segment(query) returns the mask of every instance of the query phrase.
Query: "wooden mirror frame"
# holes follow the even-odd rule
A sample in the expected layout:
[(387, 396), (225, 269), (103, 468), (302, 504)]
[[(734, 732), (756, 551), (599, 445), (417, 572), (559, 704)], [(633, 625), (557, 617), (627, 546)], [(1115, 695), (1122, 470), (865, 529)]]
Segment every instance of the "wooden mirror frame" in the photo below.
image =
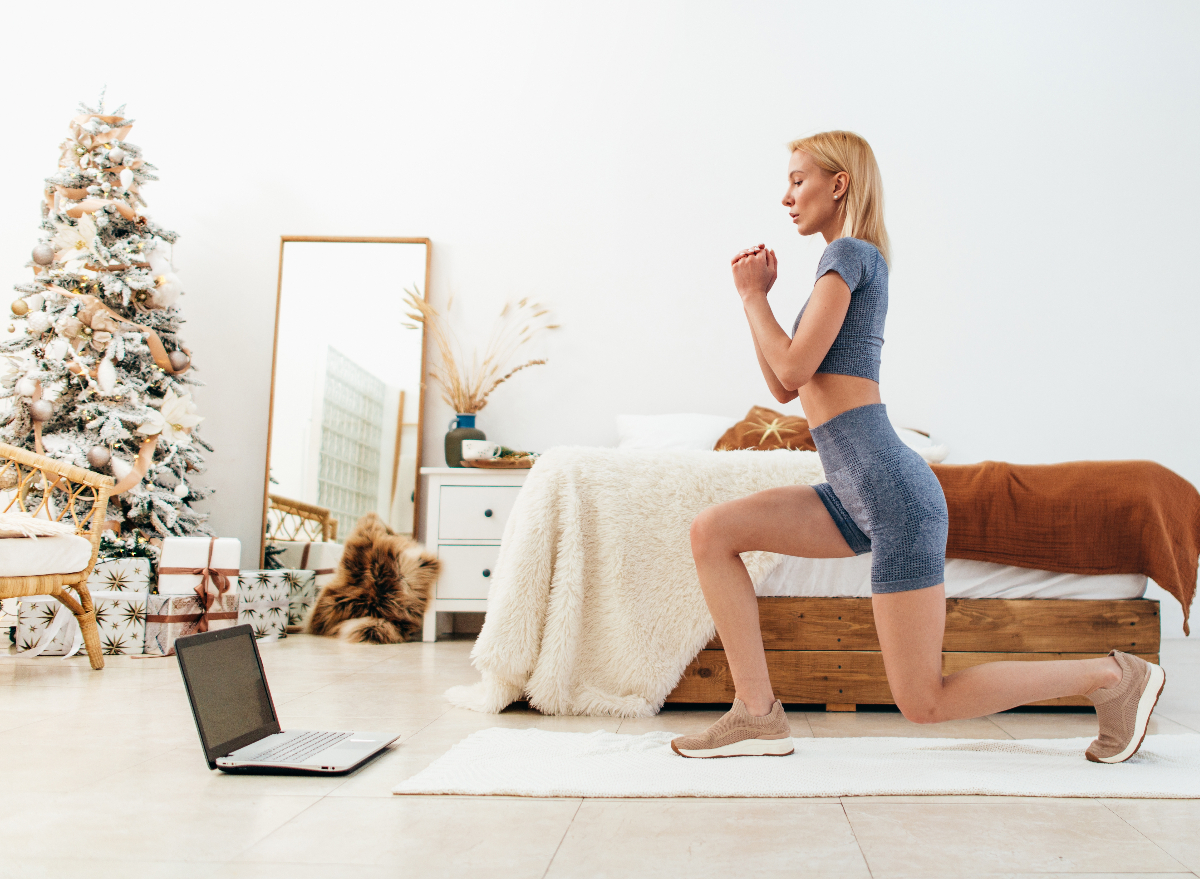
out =
[[(273, 340), (270, 393), (268, 407), (268, 430), (267, 435), (259, 561), (260, 569), (265, 562), (266, 537), (270, 504), (270, 466), (278, 347), (282, 290), (284, 247), (287, 242), (382, 243), (420, 244), (426, 245), (425, 277), (422, 295), (428, 301), (432, 246), (430, 238), (351, 236), (281, 236), (280, 243), (275, 318)], [(421, 482), (419, 470), (423, 453), (423, 425), (427, 359), (425, 330), (422, 324), (421, 333), (421, 379), (418, 387), (417, 454), (416, 458), (418, 471), (414, 488), (413, 539), (419, 541), (419, 514), (421, 498)]]

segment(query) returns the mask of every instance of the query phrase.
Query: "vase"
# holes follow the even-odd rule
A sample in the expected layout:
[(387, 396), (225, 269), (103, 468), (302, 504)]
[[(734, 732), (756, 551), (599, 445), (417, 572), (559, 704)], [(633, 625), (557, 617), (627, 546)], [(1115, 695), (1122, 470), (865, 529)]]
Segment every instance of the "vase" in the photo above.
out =
[(481, 440), (486, 439), (485, 433), (475, 427), (475, 414), (467, 414), (459, 413), (449, 424), (449, 430), (445, 438), (445, 459), (448, 467), (462, 467), (462, 441), (474, 439)]

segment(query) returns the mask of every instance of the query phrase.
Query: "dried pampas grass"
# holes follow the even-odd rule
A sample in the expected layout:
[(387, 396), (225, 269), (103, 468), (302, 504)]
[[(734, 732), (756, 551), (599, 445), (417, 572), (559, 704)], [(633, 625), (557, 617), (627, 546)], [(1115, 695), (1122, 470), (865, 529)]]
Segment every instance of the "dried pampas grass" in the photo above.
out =
[(559, 325), (548, 322), (549, 309), (525, 297), (516, 303), (505, 303), (480, 361), (478, 351), (472, 354), (469, 370), (461, 348), (449, 325), (448, 315), (453, 303), (453, 296), (448, 302), (445, 315), (421, 297), (419, 288), (405, 290), (405, 305), (412, 310), (407, 315), (414, 323), (404, 325), (412, 330), (423, 324), (430, 332), (438, 348), (440, 362), (432, 367), (429, 374), (442, 388), (442, 399), (458, 413), (467, 414), (476, 413), (485, 407), (490, 393), (521, 370), (546, 363), (545, 359), (534, 359), (512, 366), (524, 346), (542, 331), (558, 329)]

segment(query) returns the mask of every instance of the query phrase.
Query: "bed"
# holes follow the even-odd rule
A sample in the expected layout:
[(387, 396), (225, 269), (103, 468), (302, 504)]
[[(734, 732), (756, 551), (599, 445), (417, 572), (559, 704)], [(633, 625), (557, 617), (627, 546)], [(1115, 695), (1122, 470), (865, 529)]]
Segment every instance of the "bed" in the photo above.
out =
[[(687, 533), (691, 520), (705, 507), (770, 487), (824, 481), (818, 454), (808, 450), (724, 451), (558, 447), (544, 453), (528, 476), (504, 530), (488, 598), (488, 615), (471, 655), (482, 681), (447, 691), (450, 702), (490, 713), (522, 698), (544, 713), (641, 717), (656, 714), (664, 703), (728, 703), (734, 694), (727, 664), (696, 579)], [(1115, 647), (1156, 662), (1160, 637), (1160, 603), (1144, 597), (1148, 577), (1179, 600), (1186, 616), (1195, 589), (1200, 543), (1200, 493), (1183, 478), (1152, 461), (1130, 461), (1019, 465), (988, 461), (972, 465), (942, 465), (927, 458), (945, 490), (951, 521), (946, 570), (948, 604), (944, 667), (948, 673), (986, 661), (1099, 657)], [(751, 551), (742, 555), (759, 597), (761, 626), (776, 694), (788, 704), (822, 704), (832, 711), (892, 702), (872, 621), (869, 585), (870, 554), (846, 559), (798, 559)], [(1089, 704), (1079, 698), (1044, 704)]]

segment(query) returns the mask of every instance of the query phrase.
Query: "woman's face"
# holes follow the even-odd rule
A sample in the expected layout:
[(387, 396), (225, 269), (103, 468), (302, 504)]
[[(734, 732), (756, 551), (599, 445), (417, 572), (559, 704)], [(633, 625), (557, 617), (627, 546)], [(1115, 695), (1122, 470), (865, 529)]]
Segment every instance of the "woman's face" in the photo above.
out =
[(806, 236), (822, 231), (835, 219), (848, 182), (848, 176), (844, 172), (835, 174), (825, 170), (816, 164), (810, 155), (797, 150), (792, 153), (788, 166), (788, 187), (782, 200), (800, 234)]

